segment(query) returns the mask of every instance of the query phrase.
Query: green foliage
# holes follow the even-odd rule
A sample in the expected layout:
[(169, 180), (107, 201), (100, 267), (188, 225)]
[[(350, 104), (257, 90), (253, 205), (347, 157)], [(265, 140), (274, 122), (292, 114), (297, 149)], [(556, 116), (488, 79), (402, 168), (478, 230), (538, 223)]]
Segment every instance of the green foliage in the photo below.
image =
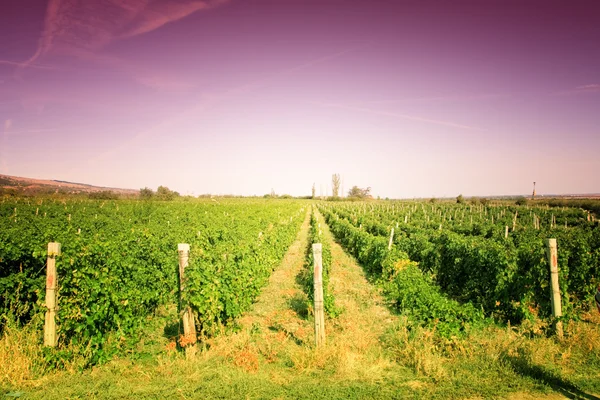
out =
[(352, 199), (366, 199), (371, 197), (370, 194), (371, 189), (370, 187), (364, 188), (360, 188), (356, 186), (354, 186), (349, 190), (348, 195), (348, 197)]
[(154, 196), (155, 195), (153, 190), (147, 187), (140, 189), (140, 193), (139, 195), (140, 199), (145, 200), (149, 200), (153, 198)]
[(251, 200), (238, 201), (161, 203), (130, 201), (40, 201), (36, 204), (28, 204), (26, 198), (0, 204), (0, 314), (12, 313), (22, 324), (36, 317), (43, 317), (46, 252), (48, 241), (61, 242), (62, 253), (57, 259), (58, 287), (58, 306), (57, 321), (59, 345), (52, 357), (69, 357), (83, 351), (90, 365), (110, 359), (117, 352), (132, 348), (141, 338), (141, 327), (160, 305), (177, 304), (179, 295), (177, 243), (190, 243), (192, 251), (187, 282), (188, 288), (183, 294), (196, 312), (199, 332), (207, 332), (214, 323), (225, 323), (235, 318), (250, 305), (298, 231), (302, 214), (301, 203), (289, 201), (267, 204)]
[(340, 175), (336, 173), (332, 175), (332, 195), (331, 197), (335, 198), (339, 197), (340, 186), (341, 184), (341, 179)]
[(116, 193), (112, 191), (108, 190), (103, 190), (105, 191), (93, 192), (92, 192), (88, 194), (88, 198), (98, 200), (114, 200), (119, 199), (119, 195)]
[[(600, 280), (600, 225), (587, 221), (587, 212), (577, 208), (553, 209), (536, 207), (527, 209), (510, 205), (456, 204), (397, 203), (393, 205), (372, 205), (369, 213), (360, 205), (345, 204), (334, 208), (336, 215), (368, 233), (380, 237), (383, 243), (389, 236), (389, 228), (395, 224), (394, 246), (407, 253), (410, 259), (417, 262), (420, 269), (431, 276), (444, 294), (462, 303), (470, 303), (502, 322), (518, 323), (525, 319), (550, 318), (549, 273), (546, 252), (546, 238), (557, 238), (558, 246), (560, 285), (565, 318), (577, 318), (580, 310), (589, 308), (595, 289)], [(506, 227), (512, 227), (514, 222), (515, 230), (505, 237)], [(539, 220), (540, 229), (533, 229), (533, 219)]]
[(519, 196), (515, 201), (515, 204), (521, 206), (527, 205), (528, 204), (528, 200), (524, 197), (523, 196)]
[(155, 198), (158, 200), (169, 201), (173, 200), (177, 197), (179, 197), (179, 193), (175, 191), (171, 191), (168, 187), (163, 186), (159, 186), (156, 191)]
[(464, 204), (465, 202), (465, 200), (462, 194), (459, 194), (456, 199), (456, 203), (459, 204)]
[(210, 220), (210, 227), (198, 237), (197, 245), (192, 245), (189, 267), (186, 271), (187, 279), (184, 297), (196, 315), (199, 331), (203, 335), (213, 335), (221, 325), (230, 322), (250, 307), (260, 290), (266, 283), (275, 266), (280, 262), (287, 249), (294, 239), (301, 223), (303, 210), (298, 210), (298, 203), (278, 202), (276, 206), (264, 207), (252, 210), (253, 217), (224, 219), (225, 224)]
[(546, 204), (552, 207), (565, 207), (582, 208), (590, 211), (596, 214), (596, 216), (600, 216), (600, 199), (551, 199), (547, 200), (541, 200), (539, 204)]
[(479, 325), (484, 323), (483, 313), (471, 304), (462, 304), (443, 295), (430, 277), (420, 270), (415, 262), (409, 260), (408, 255), (395, 247), (388, 250), (388, 244), (385, 238), (372, 235), (364, 230), (358, 228), (345, 218), (339, 218), (343, 213), (337, 213), (321, 208), (330, 226), (332, 231), (344, 247), (354, 255), (369, 274), (377, 277), (381, 284), (386, 295), (402, 315), (406, 315), (412, 323), (418, 326), (434, 327), (440, 336), (447, 337), (464, 334), (470, 326)]
[(304, 291), (307, 294), (311, 307), (314, 301), (314, 261), (312, 244), (321, 243), (322, 247), (322, 264), (323, 270), (322, 274), (323, 284), (323, 291), (324, 309), (327, 315), (333, 318), (337, 317), (341, 311), (336, 305), (332, 291), (329, 284), (330, 280), (330, 273), (332, 265), (331, 247), (329, 241), (325, 239), (319, 227), (319, 223), (313, 210), (311, 214), (310, 224), (306, 254), (305, 265), (299, 277), (299, 281)]

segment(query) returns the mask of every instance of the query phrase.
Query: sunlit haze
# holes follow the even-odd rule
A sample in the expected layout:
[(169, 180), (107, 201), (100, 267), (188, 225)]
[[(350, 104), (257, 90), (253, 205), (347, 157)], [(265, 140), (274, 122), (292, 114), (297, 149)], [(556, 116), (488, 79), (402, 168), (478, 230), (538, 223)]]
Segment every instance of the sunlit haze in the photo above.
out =
[(600, 193), (600, 4), (596, 1), (477, 1), (283, 0), (179, 1), (157, 0), (30, 0), (0, 2), (0, 174), (136, 189), (164, 185), (183, 194), (263, 195), (274, 190), (277, 194), (310, 195), (313, 182), (318, 194), (328, 194), (332, 173), (341, 174), (345, 192), (353, 185), (372, 188), (373, 195), (394, 198), (530, 194), (534, 180), (539, 194)]

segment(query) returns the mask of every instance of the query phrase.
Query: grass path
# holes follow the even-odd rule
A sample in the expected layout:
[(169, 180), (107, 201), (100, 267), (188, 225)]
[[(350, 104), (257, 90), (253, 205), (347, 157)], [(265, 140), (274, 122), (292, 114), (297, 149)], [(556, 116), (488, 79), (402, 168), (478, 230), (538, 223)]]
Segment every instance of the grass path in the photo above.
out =
[(381, 339), (385, 332), (398, 322), (398, 318), (390, 313), (378, 289), (368, 281), (363, 270), (352, 256), (348, 255), (334, 239), (323, 217), (317, 212), (324, 239), (331, 243), (332, 264), (330, 274), (330, 286), (336, 303), (343, 311), (336, 319), (326, 321), (326, 325), (328, 345), (338, 350), (343, 359), (341, 361), (349, 373), (354, 367), (354, 377), (359, 375), (384, 378), (391, 371), (395, 372), (399, 367), (384, 350)]

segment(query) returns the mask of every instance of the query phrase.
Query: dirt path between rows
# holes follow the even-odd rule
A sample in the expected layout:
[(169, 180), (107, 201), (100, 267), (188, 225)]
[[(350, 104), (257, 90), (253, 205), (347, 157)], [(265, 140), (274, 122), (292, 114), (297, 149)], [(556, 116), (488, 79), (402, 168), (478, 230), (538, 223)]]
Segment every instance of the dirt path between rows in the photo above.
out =
[(337, 306), (342, 310), (337, 318), (326, 318), (327, 345), (316, 352), (314, 342), (314, 320), (309, 311), (310, 307), (306, 296), (297, 282), (297, 277), (305, 266), (306, 250), (308, 244), (309, 210), (296, 240), (290, 247), (279, 268), (273, 272), (268, 285), (263, 290), (252, 310), (239, 320), (240, 333), (218, 337), (212, 342), (208, 357), (218, 355), (250, 371), (270, 370), (277, 375), (282, 374), (281, 363), (291, 373), (326, 370), (339, 378), (380, 381), (390, 369), (397, 366), (384, 351), (380, 341), (381, 336), (396, 320), (384, 305), (383, 299), (376, 288), (368, 282), (361, 267), (334, 240), (321, 215), (317, 212), (325, 240), (330, 241), (332, 252), (331, 285)]
[(336, 319), (331, 320), (328, 340), (331, 345), (344, 347), (346, 357), (361, 365), (379, 372), (395, 364), (385, 353), (382, 347), (380, 338), (393, 324), (397, 323), (397, 317), (390, 313), (379, 290), (367, 280), (364, 271), (353, 257), (346, 253), (333, 237), (321, 214), (316, 211), (324, 239), (330, 242), (332, 257), (332, 264), (330, 274), (330, 287), (334, 296), (336, 306), (342, 309), (341, 313)]

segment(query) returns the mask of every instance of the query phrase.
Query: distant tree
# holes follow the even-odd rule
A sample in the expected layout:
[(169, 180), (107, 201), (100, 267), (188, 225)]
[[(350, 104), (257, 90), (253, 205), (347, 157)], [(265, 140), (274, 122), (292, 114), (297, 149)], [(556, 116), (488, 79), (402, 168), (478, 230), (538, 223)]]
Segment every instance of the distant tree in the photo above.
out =
[(312, 198), (314, 199), (316, 195), (316, 192), (315, 183), (313, 183), (312, 190)]
[(479, 200), (482, 205), (487, 205), (489, 201), (487, 198), (483, 197), (484, 198), (480, 198), (480, 200)]
[(154, 197), (154, 193), (153, 190), (147, 187), (140, 189), (140, 194), (139, 192), (140, 199), (147, 200), (148, 200)]
[(349, 190), (348, 195), (348, 197), (354, 199), (362, 199), (369, 198), (371, 189), (370, 187), (364, 188), (360, 188), (356, 186), (354, 186)]
[(525, 197), (521, 196), (517, 198), (515, 202), (516, 205), (526, 205), (528, 204), (528, 200)]
[(159, 186), (157, 189), (156, 193), (156, 197), (158, 200), (162, 200), (169, 201), (174, 199), (174, 198), (179, 196), (179, 193), (172, 191), (167, 187), (165, 186)]
[(477, 197), (471, 197), (470, 202), (474, 205), (478, 205), (480, 203), (480, 199)]
[(333, 174), (332, 177), (332, 197), (336, 198), (339, 197), (339, 192), (341, 181), (340, 175), (338, 174)]
[(429, 202), (432, 203), (432, 204), (437, 202), (437, 199), (435, 197), (431, 197), (433, 198), (430, 198)]
[(457, 204), (464, 204), (465, 202), (465, 200), (462, 194), (459, 194), (456, 199)]

